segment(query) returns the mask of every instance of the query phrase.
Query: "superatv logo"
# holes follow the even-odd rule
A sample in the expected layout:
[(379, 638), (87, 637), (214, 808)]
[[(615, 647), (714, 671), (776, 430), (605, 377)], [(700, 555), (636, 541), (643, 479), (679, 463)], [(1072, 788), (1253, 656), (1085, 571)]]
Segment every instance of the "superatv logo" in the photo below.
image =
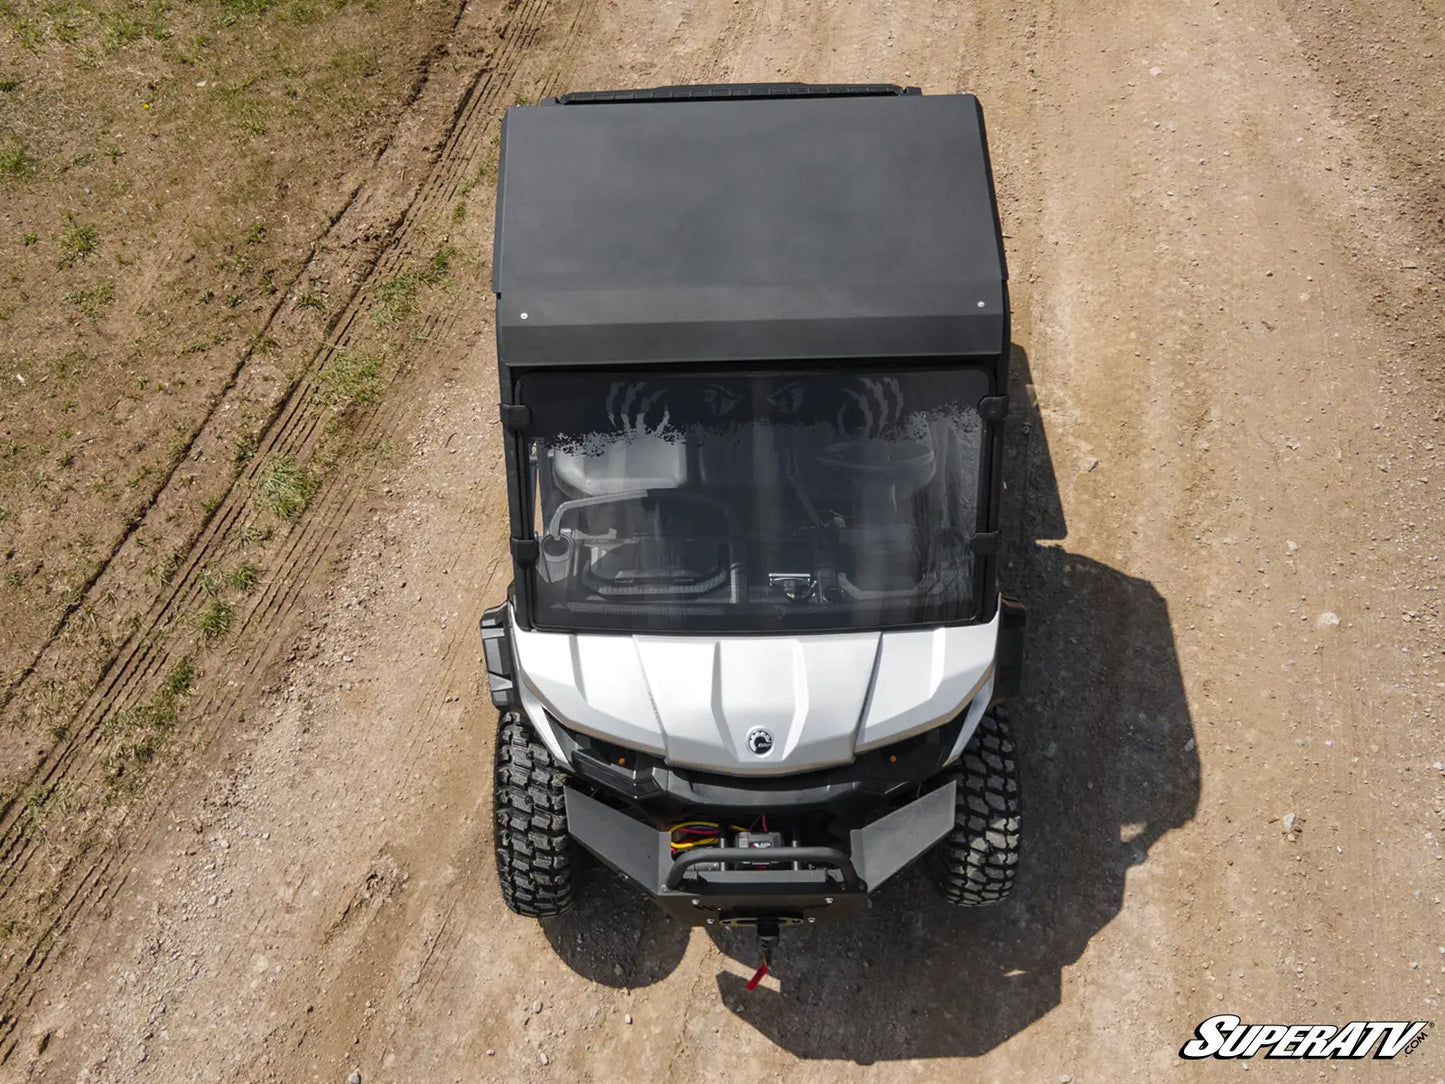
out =
[(1195, 1030), (1195, 1038), (1182, 1046), (1180, 1056), (1186, 1059), (1248, 1059), (1263, 1051), (1267, 1058), (1326, 1059), (1362, 1059), (1372, 1055), (1376, 1059), (1390, 1059), (1413, 1052), (1427, 1036), (1434, 1023), (1427, 1021), (1354, 1021), (1343, 1025), (1317, 1024), (1244, 1024), (1238, 1016), (1223, 1013), (1206, 1019)]

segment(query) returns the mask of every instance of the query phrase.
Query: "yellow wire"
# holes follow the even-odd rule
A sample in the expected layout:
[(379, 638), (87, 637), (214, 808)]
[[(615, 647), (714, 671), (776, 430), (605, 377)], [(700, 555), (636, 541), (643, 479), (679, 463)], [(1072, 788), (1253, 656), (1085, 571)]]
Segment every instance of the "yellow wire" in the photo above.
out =
[(718, 841), (718, 837), (704, 837), (697, 840), (682, 842), (673, 842), (671, 845), (673, 849), (688, 849), (702, 845), (715, 845)]
[[(671, 847), (675, 850), (688, 849), (701, 845), (715, 845), (720, 843), (720, 825), (716, 822), (697, 820), (675, 824), (669, 831), (670, 837), (682, 829), (693, 828), (711, 829), (719, 832), (717, 836), (704, 837), (687, 841), (671, 841)], [(742, 832), (750, 830), (741, 825), (731, 824), (730, 829), (734, 831)]]

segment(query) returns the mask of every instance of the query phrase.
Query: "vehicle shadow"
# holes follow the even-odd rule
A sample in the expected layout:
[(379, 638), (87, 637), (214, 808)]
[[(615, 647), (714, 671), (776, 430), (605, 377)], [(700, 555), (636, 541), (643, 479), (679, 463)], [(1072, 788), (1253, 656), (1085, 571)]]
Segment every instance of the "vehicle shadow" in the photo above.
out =
[(661, 980), (673, 972), (687, 949), (691, 929), (675, 921), (621, 875), (610, 870), (586, 854), (578, 854), (582, 860), (577, 873), (580, 882), (575, 887), (573, 909), (560, 916), (540, 921), (543, 932), (554, 952), (576, 973), (591, 981), (613, 987), (641, 988)]
[[(993, 909), (952, 908), (938, 897), (925, 871), (916, 866), (879, 891), (869, 910), (853, 923), (787, 932), (775, 963), (781, 990), (745, 991), (740, 976), (720, 973), (717, 981), (726, 1006), (774, 1042), (800, 1057), (846, 1059), (866, 1063), (891, 1059), (984, 1054), (1048, 1013), (1059, 1003), (1062, 973), (1121, 909), (1127, 871), (1145, 862), (1155, 842), (1194, 817), (1199, 797), (1199, 761), (1165, 601), (1151, 584), (1049, 543), (1067, 537), (1056, 478), (1023, 350), (1015, 346), (1004, 474), (1006, 481), (1002, 583), (1029, 608), (1023, 696), (1010, 707), (1022, 778), (1025, 850), (1019, 885), (1009, 900)], [(720, 948), (751, 966), (757, 959), (756, 939), (724, 930), (713, 937)]]
[[(893, 1059), (984, 1054), (1048, 1013), (1059, 1003), (1062, 973), (1121, 909), (1127, 871), (1145, 862), (1154, 843), (1195, 816), (1199, 793), (1199, 764), (1165, 599), (1149, 583), (1052, 544), (1067, 537), (1056, 477), (1022, 349), (1015, 347), (1004, 473), (1006, 481), (1002, 583), (1029, 608), (1023, 695), (1010, 707), (1022, 776), (1025, 851), (1019, 884), (1010, 900), (992, 909), (971, 910), (945, 905), (919, 866), (903, 872), (875, 896), (872, 907), (850, 923), (787, 930), (774, 962), (780, 989), (743, 990), (744, 979), (730, 972), (716, 978), (724, 1005), (770, 1040), (799, 1057), (875, 1062)], [(582, 905), (575, 926), (549, 925), (548, 936), (560, 956), (582, 975), (613, 985), (656, 981), (672, 970), (686, 945), (687, 931), (671, 924), (625, 885), (609, 882), (606, 897)], [(751, 968), (759, 958), (756, 937), (742, 931), (708, 930), (719, 948)]]

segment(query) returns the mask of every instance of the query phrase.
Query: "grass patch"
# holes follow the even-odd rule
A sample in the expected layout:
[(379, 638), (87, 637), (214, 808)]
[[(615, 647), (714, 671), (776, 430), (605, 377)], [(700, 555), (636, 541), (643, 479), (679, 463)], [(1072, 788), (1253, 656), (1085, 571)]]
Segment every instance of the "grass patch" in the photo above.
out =
[(219, 6), (229, 23), (242, 16), (255, 16), (264, 14), (274, 6), (275, 0), (219, 0)]
[(115, 283), (106, 282), (81, 290), (65, 294), (65, 300), (69, 303), (75, 305), (85, 316), (93, 320), (97, 318), (101, 309), (113, 301), (115, 292)]
[(162, 686), (162, 694), (174, 698), (183, 695), (189, 691), (192, 686), (197, 675), (196, 669), (190, 659), (183, 659), (170, 670)]
[(214, 346), (223, 345), (228, 341), (228, 337), (223, 333), (217, 332), (208, 340), (201, 340), (192, 343), (181, 349), (180, 353), (182, 356), (206, 352)]
[(17, 177), (26, 176), (33, 172), (36, 164), (35, 159), (31, 156), (25, 143), (14, 137), (6, 137), (0, 144), (0, 176)]
[(69, 783), (64, 780), (41, 786), (32, 791), (21, 810), (16, 826), (19, 835), (25, 839), (32, 839), (37, 835), (45, 832), (47, 825), (53, 817), (68, 815), (75, 806)]
[(175, 696), (161, 693), (148, 702), (128, 708), (109, 717), (103, 725), (102, 732), (109, 735), (129, 736), (139, 734), (151, 734), (164, 733), (173, 730), (178, 721), (178, 711)]
[(253, 432), (239, 434), (233, 441), (233, 451), (234, 461), (238, 464), (244, 464), (254, 457), (259, 446), (259, 435)]
[(294, 519), (301, 514), (320, 489), (321, 481), (317, 474), (290, 455), (279, 455), (268, 460), (258, 482), (258, 490), (263, 506), (279, 518)]
[(181, 553), (173, 552), (161, 562), (150, 564), (145, 570), (145, 575), (154, 577), (163, 585), (170, 584), (179, 570), (182, 560)]
[(372, 310), (372, 319), (383, 327), (403, 321), (415, 312), (417, 296), (422, 286), (435, 286), (447, 278), (450, 261), (456, 256), (456, 249), (449, 245), (442, 245), (426, 265), (403, 272), (380, 284)]
[(252, 523), (244, 525), (238, 533), (235, 548), (244, 549), (263, 543), (272, 537), (273, 531), (269, 526), (263, 526)]
[[(229, 112), (241, 135), (254, 137), (266, 134), (267, 128), (264, 96), (254, 88), (260, 76), (255, 76), (237, 85), (221, 85), (214, 88), (214, 96)], [(232, 258), (238, 264), (249, 262), (246, 258)], [(260, 237), (264, 240), (264, 225)]]
[(98, 249), (100, 242), (99, 232), (94, 225), (76, 221), (72, 216), (68, 216), (66, 229), (61, 239), (61, 255), (58, 266), (65, 268), (89, 257)]
[(196, 627), (206, 640), (214, 640), (223, 636), (230, 630), (234, 617), (234, 610), (230, 603), (221, 598), (215, 598), (196, 616)]
[(248, 561), (232, 569), (226, 576), (226, 582), (230, 587), (247, 592), (251, 591), (259, 581), (261, 570), (257, 564)]
[(115, 745), (105, 758), (106, 781), (109, 786), (135, 793), (144, 782), (146, 768), (155, 761), (180, 722), (180, 699), (191, 689), (197, 672), (189, 659), (183, 659), (172, 667), (154, 696), (148, 701), (125, 709), (107, 718), (102, 725), (102, 733), (114, 739)]
[(320, 373), (320, 380), (327, 403), (340, 411), (377, 401), (382, 393), (381, 358), (377, 355), (355, 349), (337, 349), (329, 365)]

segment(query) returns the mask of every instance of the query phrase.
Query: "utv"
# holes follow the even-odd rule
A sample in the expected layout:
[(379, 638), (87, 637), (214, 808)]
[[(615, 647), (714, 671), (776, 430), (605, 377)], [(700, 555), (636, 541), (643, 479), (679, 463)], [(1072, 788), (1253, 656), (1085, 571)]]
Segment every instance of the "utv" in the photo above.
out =
[(766, 957), (783, 925), (841, 920), (906, 864), (927, 854), (944, 897), (960, 905), (987, 905), (1007, 895), (1018, 871), (1019, 798), (1009, 726), (999, 704), (1019, 678), (1024, 612), (996, 588), (1001, 453), (1010, 342), (1005, 263), (981, 111), (972, 95), (923, 96), (915, 87), (764, 84), (569, 94), (506, 112), (501, 135), (493, 277), (514, 589), (481, 620), (492, 698), (501, 715), (496, 750), (496, 855), (503, 900), (520, 915), (554, 916), (571, 906), (580, 845), (686, 923), (755, 926)]

